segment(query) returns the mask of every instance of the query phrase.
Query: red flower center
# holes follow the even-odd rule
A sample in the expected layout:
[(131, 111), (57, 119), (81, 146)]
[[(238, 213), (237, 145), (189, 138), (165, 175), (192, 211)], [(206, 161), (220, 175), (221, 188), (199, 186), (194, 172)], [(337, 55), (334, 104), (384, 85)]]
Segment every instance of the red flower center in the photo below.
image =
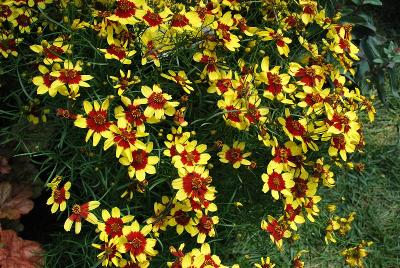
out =
[(185, 212), (181, 210), (179, 210), (175, 212), (174, 217), (176, 221), (179, 225), (185, 226), (189, 223), (190, 219), (190, 216)]
[(108, 129), (111, 124), (107, 119), (107, 111), (103, 110), (102, 110), (97, 111), (93, 110), (89, 112), (88, 117), (86, 121), (87, 121), (88, 128), (93, 130), (97, 133), (99, 133), (108, 130)]
[(51, 76), (50, 73), (47, 73), (43, 75), (43, 82), (46, 86), (47, 87), (49, 88), (56, 79), (56, 77)]
[(131, 105), (130, 104), (127, 108), (127, 111), (125, 111), (125, 115), (126, 119), (129, 123), (135, 123), (137, 126), (143, 124), (143, 123), (146, 119), (146, 118), (143, 114), (139, 106)]
[(23, 27), (28, 27), (31, 23), (30, 17), (29, 17), (24, 14), (19, 15), (16, 19), (16, 20), (18, 24), (19, 25)]
[(294, 179), (295, 185), (291, 190), (292, 193), (295, 198), (302, 198), (306, 197), (306, 192), (308, 188), (307, 183), (307, 181), (300, 178), (296, 178)]
[(185, 17), (187, 16), (180, 14), (175, 14), (172, 19), (171, 21), (171, 25), (174, 27), (183, 27), (189, 24), (189, 22), (188, 18)]
[(206, 180), (199, 174), (195, 172), (192, 172), (187, 174), (187, 175), (183, 177), (183, 190), (189, 195), (193, 197), (197, 197), (204, 200), (204, 196), (207, 191), (207, 186), (208, 184)]
[(59, 56), (63, 54), (64, 52), (64, 51), (61, 47), (57, 47), (57, 46), (52, 45), (48, 48), (44, 48), (43, 51), (46, 58), (55, 59), (59, 59)]
[(148, 97), (148, 105), (154, 109), (163, 109), (163, 108), (167, 101), (164, 97), (162, 93), (158, 93), (154, 92)]
[(105, 222), (105, 230), (108, 235), (112, 238), (116, 236), (122, 236), (123, 222), (121, 218), (117, 218), (111, 217)]
[(294, 136), (303, 136), (305, 133), (305, 129), (303, 125), (299, 122), (296, 120), (295, 120), (290, 116), (286, 118), (286, 127), (290, 133)]
[(225, 157), (226, 159), (233, 164), (237, 162), (239, 162), (243, 159), (242, 155), (242, 151), (238, 148), (232, 148), (227, 151), (226, 150)]
[(124, 246), (132, 255), (136, 256), (144, 252), (147, 243), (146, 239), (142, 233), (138, 232), (130, 232), (126, 237), (126, 238), (128, 241)]
[(119, 0), (117, 3), (117, 7), (115, 11), (115, 15), (118, 17), (123, 18), (128, 18), (136, 14), (136, 5), (132, 2), (128, 0)]
[(285, 182), (281, 174), (278, 173), (274, 171), (273, 173), (269, 175), (268, 181), (268, 185), (271, 190), (280, 191), (284, 190), (285, 188)]
[(275, 241), (279, 241), (280, 240), (284, 237), (284, 233), (285, 231), (283, 227), (275, 220), (272, 221), (272, 222), (268, 224), (267, 229), (268, 232), (273, 236)]
[(156, 13), (149, 11), (147, 11), (146, 15), (143, 16), (143, 18), (149, 25), (153, 27), (158, 25), (162, 23), (163, 21), (160, 15)]
[(107, 53), (114, 55), (120, 60), (124, 59), (126, 56), (126, 52), (124, 48), (119, 46), (113, 45), (112, 45), (106, 49)]
[(213, 225), (212, 219), (205, 215), (203, 215), (198, 224), (197, 227), (200, 233), (208, 234), (212, 229), (214, 224)]
[(144, 169), (147, 165), (148, 161), (148, 155), (146, 151), (139, 149), (140, 150), (133, 151), (132, 154), (133, 162), (132, 160), (131, 166), (135, 168), (135, 170), (140, 170)]
[(64, 200), (65, 202), (65, 191), (64, 186), (63, 188), (59, 189), (61, 190), (55, 189), (53, 193), (54, 198), (54, 202), (58, 204), (61, 204)]
[(73, 69), (64, 69), (60, 71), (60, 75), (58, 79), (64, 83), (67, 84), (79, 84), (79, 83), (81, 80), (81, 76), (80, 72)]
[(225, 108), (227, 111), (226, 115), (225, 113), (226, 118), (234, 122), (238, 123), (242, 120), (240, 120), (240, 116), (241, 112), (238, 109), (231, 105), (227, 106)]
[(181, 160), (184, 165), (192, 166), (197, 163), (200, 159), (200, 154), (195, 148), (195, 150), (191, 152), (187, 152), (185, 149), (181, 154)]

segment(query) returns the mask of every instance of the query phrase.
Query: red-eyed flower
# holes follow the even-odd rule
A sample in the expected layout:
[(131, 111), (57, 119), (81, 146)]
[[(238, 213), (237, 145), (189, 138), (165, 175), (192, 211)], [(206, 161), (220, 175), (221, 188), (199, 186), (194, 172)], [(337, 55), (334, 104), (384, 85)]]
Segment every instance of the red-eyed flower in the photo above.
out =
[(294, 186), (293, 175), (292, 173), (287, 172), (281, 173), (281, 171), (275, 171), (269, 170), (267, 174), (263, 173), (262, 175), (262, 179), (264, 183), (262, 190), (265, 194), (266, 193), (271, 190), (271, 195), (272, 195), (274, 199), (278, 200), (279, 198), (279, 194), (281, 193), (285, 196), (287, 196), (291, 194), (289, 189), (293, 187)]
[(293, 41), (290, 38), (284, 37), (282, 31), (279, 29), (276, 31), (268, 27), (265, 31), (261, 31), (257, 32), (257, 36), (258, 35), (265, 41), (274, 41), (277, 47), (279, 54), (288, 57), (290, 50), (288, 44), (289, 44)]
[(58, 188), (58, 186), (52, 188), (52, 193), (46, 204), (48, 205), (52, 205), (51, 210), (52, 213), (54, 213), (59, 209), (61, 210), (59, 211), (64, 211), (66, 208), (66, 201), (70, 198), (70, 194), (69, 190), (71, 186), (71, 182), (67, 181), (61, 188)]
[(130, 24), (132, 25), (138, 22), (137, 16), (138, 16), (137, 12), (139, 8), (141, 8), (143, 4), (144, 6), (144, 1), (142, 0), (117, 0), (116, 3), (116, 7), (112, 15), (108, 17), (108, 19), (114, 21), (118, 22), (123, 25)]
[(172, 181), (172, 187), (177, 190), (176, 198), (180, 201), (190, 198), (201, 201), (206, 200), (211, 201), (215, 199), (215, 188), (210, 185), (212, 179), (209, 175), (209, 171), (201, 166), (197, 166), (193, 167), (188, 167), (184, 169), (179, 169), (178, 172), (180, 177)]
[(126, 74), (121, 70), (120, 71), (120, 77), (110, 76), (110, 79), (115, 83), (116, 83), (113, 87), (118, 90), (118, 95), (120, 96), (130, 88), (130, 86), (131, 86), (140, 82), (141, 81), (139, 77), (137, 76), (135, 76), (131, 78), (131, 70), (128, 70)]
[(73, 224), (75, 223), (75, 232), (76, 234), (80, 233), (82, 224), (82, 221), (85, 220), (93, 224), (97, 224), (98, 221), (96, 216), (93, 213), (89, 212), (97, 208), (100, 204), (100, 202), (96, 201), (91, 201), (82, 205), (75, 204), (72, 208), (72, 213), (67, 219), (64, 225), (64, 229), (67, 231), (70, 231)]
[(128, 173), (131, 178), (135, 178), (139, 181), (144, 181), (147, 174), (155, 174), (157, 169), (153, 166), (159, 162), (159, 157), (149, 155), (153, 149), (153, 144), (154, 143), (150, 142), (146, 144), (146, 148), (142, 149), (132, 150), (131, 154), (132, 155), (128, 157), (124, 151), (122, 152), (122, 156), (119, 160), (120, 163), (125, 166), (128, 166)]
[(161, 76), (169, 80), (173, 81), (182, 87), (184, 91), (188, 94), (190, 94), (195, 89), (189, 85), (193, 83), (188, 79), (188, 78), (185, 72), (183, 71), (175, 72), (171, 70), (167, 70), (169, 74), (161, 74)]
[(104, 242), (101, 244), (92, 244), (93, 247), (101, 251), (97, 256), (97, 258), (102, 261), (101, 262), (103, 267), (107, 267), (113, 264), (116, 267), (120, 267), (119, 264), (122, 258), (122, 256), (120, 252), (118, 252), (119, 239), (120, 238), (116, 237), (112, 239), (111, 239), (106, 242)]
[(64, 40), (62, 37), (58, 37), (50, 44), (45, 40), (42, 41), (40, 45), (32, 45), (31, 44), (30, 49), (36, 53), (43, 55), (44, 58), (43, 61), (46, 65), (50, 65), (54, 63), (55, 62), (63, 62), (62, 56), (70, 50), (71, 46), (68, 44), (64, 44)]
[(135, 50), (128, 50), (127, 47), (127, 43), (123, 44), (125, 45), (120, 45), (116, 43), (115, 44), (111, 44), (108, 48), (104, 49), (99, 49), (101, 52), (105, 53), (105, 58), (108, 59), (115, 59), (119, 61), (123, 64), (125, 64), (129, 65), (133, 62), (129, 58), (133, 56), (136, 52)]
[(57, 77), (57, 80), (53, 82), (52, 87), (59, 87), (64, 85), (69, 87), (73, 92), (77, 94), (79, 90), (79, 87), (91, 87), (86, 81), (93, 79), (93, 76), (89, 75), (82, 75), (81, 73), (82, 69), (80, 61), (74, 65), (71, 61), (67, 60), (63, 62), (65, 67), (51, 72), (51, 76)]
[(233, 145), (234, 146), (230, 147), (229, 146), (224, 144), (221, 151), (218, 154), (222, 163), (228, 163), (232, 164), (234, 168), (238, 168), (242, 165), (249, 165), (252, 163), (245, 157), (249, 157), (251, 154), (251, 152), (244, 152), (245, 147), (245, 143), (244, 142), (234, 141)]
[(86, 101), (83, 102), (84, 109), (87, 116), (87, 118), (80, 116), (74, 121), (74, 125), (80, 128), (89, 128), (85, 139), (86, 143), (91, 137), (93, 134), (93, 146), (96, 146), (100, 142), (101, 137), (108, 138), (110, 137), (110, 133), (109, 128), (112, 123), (108, 119), (108, 113), (109, 101), (107, 98), (101, 105), (96, 101), (93, 102), (93, 106), (90, 102)]
[(108, 138), (104, 143), (103, 149), (106, 150), (112, 146), (116, 144), (116, 157), (119, 158), (122, 152), (129, 158), (129, 162), (134, 160), (128, 157), (132, 157), (132, 151), (139, 149), (146, 150), (146, 145), (141, 141), (137, 138), (140, 138), (148, 136), (148, 133), (141, 132), (134, 130), (129, 126), (125, 128), (121, 128), (113, 124), (109, 128), (110, 132), (110, 136)]
[(147, 86), (142, 86), (141, 91), (145, 98), (140, 100), (142, 104), (148, 104), (143, 114), (147, 117), (151, 117), (153, 116), (157, 119), (162, 119), (166, 115), (170, 116), (174, 115), (175, 111), (176, 111), (175, 107), (179, 105), (179, 102), (169, 101), (173, 98), (168, 94), (163, 92), (161, 88), (157, 85), (153, 85), (152, 89)]
[(217, 64), (218, 60), (216, 55), (215, 53), (208, 50), (204, 50), (203, 52), (198, 52), (194, 54), (193, 59), (195, 61), (203, 64), (204, 68), (202, 72), (202, 77), (208, 76), (209, 80), (211, 81), (216, 80), (220, 78), (220, 75), (219, 70)]
[(125, 96), (121, 96), (121, 100), (124, 104), (125, 108), (121, 106), (117, 106), (114, 111), (115, 116), (118, 121), (117, 125), (120, 127), (125, 128), (129, 126), (136, 128), (138, 132), (145, 132), (145, 122), (152, 123), (159, 122), (154, 118), (149, 118), (144, 115), (142, 110), (140, 106), (142, 102), (138, 99), (132, 100)]
[(102, 210), (102, 220), (105, 222), (100, 222), (98, 223), (98, 227), (101, 232), (99, 237), (102, 241), (106, 241), (106, 242), (116, 237), (120, 237), (124, 234), (123, 233), (122, 231), (125, 224), (132, 221), (135, 217), (131, 215), (128, 215), (121, 217), (121, 213), (119, 209), (120, 208), (115, 207), (111, 209), (111, 215), (110, 212), (106, 210)]
[(268, 232), (270, 235), (271, 240), (275, 243), (279, 250), (281, 250), (283, 245), (283, 238), (288, 238), (292, 235), (286, 223), (283, 218), (284, 217), (280, 217), (277, 221), (273, 216), (268, 215), (267, 219), (269, 220), (267, 221), (263, 220), (261, 223), (261, 229)]
[(209, 237), (214, 237), (215, 235), (215, 231), (214, 226), (219, 223), (219, 217), (217, 216), (213, 216), (211, 217), (205, 214), (204, 214), (200, 211), (196, 212), (196, 217), (195, 221), (197, 232), (198, 232), (197, 237), (197, 243), (202, 244), (204, 243), (206, 238)]
[[(68, 96), (68, 91), (65, 85), (61, 85), (57, 87), (53, 86), (53, 82), (57, 80), (57, 77), (52, 76), (50, 71), (47, 67), (43, 65), (38, 65), (38, 69), (42, 75), (36, 76), (32, 79), (33, 85), (34, 83), (37, 87), (37, 94), (41, 95), (44, 94), (48, 93), (51, 97), (53, 97), (59, 93), (64, 96)], [(52, 70), (55, 71), (60, 69), (60, 67), (57, 63), (52, 66)]]
[(207, 149), (207, 145), (203, 144), (197, 145), (197, 141), (193, 141), (189, 142), (186, 142), (184, 145), (180, 143), (176, 144), (176, 150), (177, 154), (172, 157), (172, 162), (176, 168), (180, 169), (181, 168), (191, 167), (199, 165), (206, 165), (211, 156), (205, 152)]
[(298, 79), (297, 84), (304, 86), (313, 87), (314, 87), (318, 84), (324, 81), (325, 79), (323, 74), (324, 72), (321, 66), (315, 65), (303, 67), (299, 64), (294, 62), (291, 62), (289, 66), (289, 73), (293, 76)]
[(147, 225), (141, 228), (138, 222), (135, 219), (132, 224), (123, 228), (123, 235), (119, 242), (118, 251), (122, 253), (129, 253), (131, 258), (134, 262), (145, 263), (148, 259), (157, 255), (158, 251), (154, 249), (156, 243), (156, 239), (146, 237), (150, 233), (152, 229), (152, 225)]

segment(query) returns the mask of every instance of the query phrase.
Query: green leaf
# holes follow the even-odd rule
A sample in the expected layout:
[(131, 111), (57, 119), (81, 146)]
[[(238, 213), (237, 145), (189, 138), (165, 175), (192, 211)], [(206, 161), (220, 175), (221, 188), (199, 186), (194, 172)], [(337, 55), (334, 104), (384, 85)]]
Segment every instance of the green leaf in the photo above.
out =
[(363, 0), (362, 3), (362, 4), (366, 5), (367, 4), (379, 6), (382, 6), (382, 2), (379, 0)]

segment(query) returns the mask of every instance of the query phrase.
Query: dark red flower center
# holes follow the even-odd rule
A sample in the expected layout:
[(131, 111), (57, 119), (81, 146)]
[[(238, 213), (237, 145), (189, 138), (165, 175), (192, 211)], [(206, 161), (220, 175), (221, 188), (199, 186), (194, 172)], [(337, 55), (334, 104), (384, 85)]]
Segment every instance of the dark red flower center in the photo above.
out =
[(242, 151), (238, 148), (230, 148), (229, 150), (225, 152), (225, 158), (230, 162), (233, 164), (237, 162), (239, 162), (243, 159), (242, 155)]
[(124, 223), (123, 222), (121, 218), (117, 218), (111, 217), (105, 222), (105, 230), (108, 235), (112, 238), (116, 236), (122, 236), (122, 231)]
[(93, 130), (97, 133), (99, 133), (108, 130), (108, 129), (111, 124), (108, 120), (107, 122), (107, 111), (103, 110), (98, 110), (100, 111), (91, 110), (88, 115), (87, 122), (88, 128)]
[(117, 17), (124, 18), (128, 18), (136, 14), (136, 5), (132, 2), (128, 0), (119, 0), (117, 3), (117, 7), (115, 10), (115, 14)]
[(126, 239), (129, 241), (124, 245), (126, 249), (127, 250), (133, 255), (136, 256), (144, 252), (147, 243), (146, 239), (142, 233), (138, 232), (130, 232), (126, 237)]
[(148, 155), (146, 151), (139, 149), (140, 150), (133, 151), (132, 154), (133, 162), (132, 160), (131, 166), (135, 168), (135, 170), (140, 170), (144, 169), (147, 165), (148, 161)]
[(196, 149), (190, 152), (189, 152), (185, 150), (181, 153), (181, 160), (184, 165), (192, 166), (197, 163), (200, 159), (200, 154)]
[(283, 178), (282, 175), (274, 171), (273, 173), (269, 175), (268, 181), (268, 185), (271, 190), (280, 191), (284, 190), (285, 188), (285, 183)]
[(112, 45), (106, 49), (107, 53), (114, 55), (120, 60), (124, 59), (126, 56), (126, 52), (124, 48), (119, 46), (113, 45)]
[(79, 83), (81, 80), (81, 75), (79, 71), (72, 69), (64, 69), (60, 71), (60, 76), (57, 78), (61, 81), (66, 84), (79, 84)]
[(303, 136), (305, 133), (305, 128), (301, 123), (296, 120), (295, 120), (290, 116), (286, 118), (286, 127), (290, 133), (294, 136)]
[(158, 14), (150, 11), (146, 11), (148, 12), (143, 16), (143, 18), (149, 25), (153, 27), (154, 26), (160, 25), (163, 21), (161, 16)]
[(56, 47), (58, 46), (51, 45), (50, 47), (46, 48), (43, 49), (44, 54), (46, 58), (55, 59), (59, 59), (59, 56), (63, 54), (64, 52), (64, 50), (60, 47)]
[(164, 97), (162, 93), (158, 93), (154, 92), (148, 97), (148, 105), (153, 108), (156, 109), (163, 109), (163, 108), (167, 101)]
[(185, 15), (179, 14), (174, 14), (172, 19), (171, 21), (171, 25), (174, 27), (183, 27), (189, 24), (189, 20), (188, 19)]

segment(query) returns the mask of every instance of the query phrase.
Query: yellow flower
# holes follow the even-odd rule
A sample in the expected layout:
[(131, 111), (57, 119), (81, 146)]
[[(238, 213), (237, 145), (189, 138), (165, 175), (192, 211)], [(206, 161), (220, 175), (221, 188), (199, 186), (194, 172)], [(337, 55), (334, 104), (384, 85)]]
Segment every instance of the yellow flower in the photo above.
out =
[(135, 76), (131, 78), (131, 70), (128, 70), (126, 74), (121, 70), (120, 71), (120, 77), (110, 76), (110, 78), (113, 82), (117, 82), (116, 83), (114, 86), (114, 88), (118, 90), (118, 95), (120, 96), (127, 90), (128, 90), (131, 85), (139, 83), (141, 81), (139, 77), (137, 76)]
[(206, 165), (208, 161), (211, 157), (208, 153), (204, 153), (207, 149), (207, 145), (203, 144), (197, 145), (197, 141), (193, 141), (189, 142), (186, 142), (183, 146), (180, 142), (176, 144), (176, 150), (177, 154), (172, 157), (172, 162), (176, 168), (180, 169), (181, 168), (191, 167), (199, 165)]
[(66, 231), (70, 231), (72, 227), (72, 226), (75, 222), (75, 233), (78, 234), (80, 233), (82, 224), (82, 221), (85, 220), (93, 224), (97, 224), (98, 222), (97, 217), (92, 213), (89, 211), (96, 209), (100, 204), (100, 202), (96, 201), (91, 201), (81, 205), (79, 205), (75, 204), (72, 208), (72, 213), (67, 219), (64, 224), (64, 228)]
[(78, 116), (78, 118), (74, 121), (74, 125), (80, 128), (89, 128), (85, 139), (86, 143), (91, 137), (93, 134), (93, 146), (97, 146), (102, 136), (103, 138), (109, 138), (111, 134), (109, 130), (111, 123), (108, 119), (108, 113), (109, 101), (107, 98), (101, 105), (96, 101), (93, 102), (93, 105), (89, 102), (85, 100), (83, 103), (84, 109), (87, 117)]
[(215, 232), (214, 226), (219, 223), (219, 217), (217, 216), (213, 216), (211, 217), (206, 214), (203, 214), (200, 210), (198, 211), (197, 211), (195, 220), (197, 236), (197, 243), (202, 244), (203, 244), (206, 238), (209, 237), (214, 237), (216, 233)]
[(111, 239), (108, 241), (101, 244), (92, 244), (93, 247), (101, 251), (97, 256), (98, 259), (102, 261), (102, 263), (101, 261), (103, 267), (107, 267), (113, 264), (115, 267), (119, 267), (119, 264), (122, 259), (122, 256), (120, 252), (118, 252), (118, 247), (119, 241), (118, 237)]
[(128, 169), (128, 173), (131, 178), (135, 178), (140, 181), (145, 180), (146, 174), (155, 174), (157, 169), (153, 166), (159, 162), (159, 158), (157, 156), (153, 156), (149, 155), (153, 149), (153, 144), (154, 143), (150, 142), (146, 144), (146, 148), (142, 149), (132, 150), (131, 156), (126, 155), (126, 151), (122, 151), (122, 156), (119, 160), (120, 163), (125, 166), (129, 166)]
[(141, 228), (138, 222), (135, 219), (130, 226), (125, 226), (123, 229), (123, 235), (119, 242), (118, 251), (122, 253), (128, 253), (131, 258), (133, 262), (138, 262), (140, 263), (147, 262), (148, 259), (157, 255), (158, 251), (154, 249), (156, 243), (156, 239), (150, 238), (146, 238), (152, 229), (152, 225), (147, 225)]
[(118, 22), (123, 25), (129, 24), (131, 25), (135, 24), (139, 21), (137, 18), (138, 14), (137, 13), (140, 8), (145, 4), (145, 0), (117, 0), (116, 3), (116, 7), (113, 12), (111, 16), (108, 17), (108, 19), (114, 21)]
[(203, 70), (201, 74), (202, 78), (203, 78), (207, 75), (210, 81), (216, 80), (220, 78), (220, 75), (219, 70), (217, 64), (218, 60), (216, 55), (215, 52), (209, 51), (210, 50), (205, 50), (202, 52), (196, 52), (193, 57), (193, 60), (197, 62), (201, 63), (205, 65)]
[(69, 87), (74, 93), (78, 93), (80, 87), (91, 87), (86, 81), (93, 79), (93, 76), (89, 75), (81, 75), (82, 68), (80, 62), (78, 62), (74, 65), (71, 61), (67, 60), (63, 62), (65, 67), (58, 70), (51, 71), (50, 75), (58, 78), (52, 83), (52, 87), (57, 88), (64, 85)]
[(268, 170), (267, 174), (263, 173), (262, 175), (262, 179), (264, 183), (262, 190), (265, 194), (266, 193), (270, 190), (272, 195), (274, 199), (278, 200), (279, 199), (279, 195), (281, 192), (284, 196), (288, 196), (291, 195), (291, 194), (289, 189), (293, 187), (295, 184), (293, 180), (293, 174), (288, 172), (282, 173), (279, 170), (277, 171)]
[(41, 41), (41, 45), (32, 45), (31, 44), (30, 49), (36, 53), (41, 54), (44, 56), (43, 62), (47, 65), (51, 65), (55, 62), (63, 62), (62, 56), (70, 50), (71, 46), (67, 44), (68, 45), (64, 45), (64, 41), (62, 37), (57, 37), (50, 45), (46, 40)]
[(60, 211), (64, 211), (66, 208), (66, 201), (70, 198), (70, 194), (69, 190), (71, 186), (71, 182), (67, 181), (62, 188), (58, 188), (58, 186), (52, 188), (52, 193), (46, 204), (48, 205), (52, 205), (51, 210), (52, 213), (55, 213), (58, 209), (59, 207)]
[(109, 46), (108, 48), (104, 49), (99, 49), (101, 52), (105, 53), (105, 58), (108, 59), (115, 59), (119, 61), (123, 64), (125, 64), (129, 65), (133, 62), (129, 58), (133, 56), (136, 52), (135, 50), (128, 50), (127, 47), (127, 43), (126, 43), (122, 46), (117, 43)]
[(279, 29), (276, 31), (268, 27), (265, 31), (261, 31), (257, 32), (257, 36), (258, 35), (265, 41), (274, 41), (277, 47), (279, 54), (288, 57), (290, 50), (288, 44), (289, 44), (293, 41), (290, 38), (284, 37), (281, 30)]
[(103, 222), (98, 222), (98, 227), (100, 231), (100, 235), (99, 236), (101, 240), (106, 242), (113, 238), (120, 237), (123, 235), (123, 228), (126, 223), (131, 222), (134, 218), (134, 216), (130, 215), (128, 215), (121, 217), (121, 213), (119, 208), (115, 207), (113, 207), (111, 211), (111, 213), (103, 208), (102, 213), (102, 218)]
[(274, 268), (275, 266), (275, 264), (271, 262), (270, 257), (266, 257), (265, 260), (262, 256), (261, 259), (261, 264), (256, 263), (255, 266), (257, 268)]
[(235, 169), (239, 168), (242, 165), (250, 165), (252, 161), (250, 161), (245, 158), (251, 156), (251, 152), (244, 152), (245, 147), (245, 143), (244, 142), (234, 141), (232, 148), (227, 145), (224, 144), (221, 151), (218, 154), (222, 163), (231, 163)]
[[(34, 83), (37, 87), (37, 94), (41, 95), (47, 93), (52, 97), (53, 97), (59, 93), (64, 96), (68, 96), (68, 91), (65, 85), (61, 85), (57, 87), (53, 86), (53, 82), (57, 80), (57, 77), (52, 76), (50, 71), (47, 67), (43, 65), (38, 65), (38, 69), (42, 75), (36, 76), (32, 79), (33, 85)], [(52, 70), (55, 71), (60, 69), (60, 67), (57, 63), (52, 66)]]
[(147, 98), (141, 100), (142, 104), (148, 104), (143, 114), (147, 117), (151, 117), (153, 116), (157, 119), (162, 119), (166, 115), (170, 116), (174, 115), (175, 111), (175, 107), (179, 105), (179, 102), (169, 101), (173, 98), (168, 94), (163, 92), (161, 88), (157, 85), (153, 85), (153, 89), (147, 86), (142, 86), (141, 90), (142, 94)]
[(175, 206), (171, 209), (170, 213), (171, 217), (167, 223), (171, 226), (176, 226), (176, 231), (180, 236), (184, 230), (190, 234), (192, 236), (196, 235), (197, 233), (195, 226), (195, 223), (190, 213), (192, 210), (189, 200), (185, 200), (181, 202), (175, 202)]
[(188, 79), (186, 74), (184, 71), (180, 71), (177, 73), (171, 70), (168, 70), (169, 75), (167, 74), (161, 74), (161, 76), (172, 81), (173, 81), (181, 86), (187, 94), (190, 94), (195, 89), (189, 85), (193, 83)]
[(367, 257), (368, 253), (366, 249), (365, 248), (370, 246), (374, 243), (370, 241), (368, 242), (362, 241), (361, 243), (354, 247), (349, 248), (344, 250), (340, 253), (345, 259), (346, 264), (350, 266), (351, 267), (364, 267), (363, 260), (363, 259)]

